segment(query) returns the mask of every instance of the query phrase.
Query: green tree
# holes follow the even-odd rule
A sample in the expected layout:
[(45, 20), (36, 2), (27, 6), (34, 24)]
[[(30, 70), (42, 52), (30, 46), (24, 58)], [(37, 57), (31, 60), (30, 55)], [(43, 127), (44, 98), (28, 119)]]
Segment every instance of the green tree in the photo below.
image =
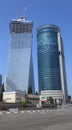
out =
[(28, 94), (32, 94), (32, 88), (31, 85), (28, 89)]
[(3, 98), (1, 91), (0, 93), (0, 103), (2, 100), (2, 96)]
[(27, 101), (21, 101), (21, 105), (23, 106), (27, 106)]
[(48, 100), (50, 104), (54, 104), (54, 101), (52, 97), (49, 97)]
[(38, 92), (36, 90), (35, 95), (38, 95)]
[(3, 101), (3, 92), (5, 91), (4, 88), (4, 84), (3, 82), (0, 94), (0, 101)]
[(2, 93), (5, 92), (4, 85), (4, 84), (3, 82), (1, 91)]

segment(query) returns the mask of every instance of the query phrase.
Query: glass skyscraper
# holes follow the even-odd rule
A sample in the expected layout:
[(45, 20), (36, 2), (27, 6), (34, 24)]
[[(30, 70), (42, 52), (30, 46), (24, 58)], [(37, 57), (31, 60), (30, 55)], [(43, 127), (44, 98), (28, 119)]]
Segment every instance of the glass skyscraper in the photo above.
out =
[(44, 25), (37, 28), (37, 47), (38, 63), (38, 78), (39, 92), (44, 92), (43, 94), (47, 92), (48, 92), (49, 95), (50, 93), (50, 97), (53, 93), (57, 95), (58, 95), (59, 92), (59, 96), (61, 93), (61, 97), (62, 99), (62, 94), (65, 101), (67, 98), (67, 89), (65, 73), (64, 56), (63, 45), (59, 27), (55, 26), (57, 25), (52, 25), (48, 24), (50, 25), (46, 24), (48, 25)]
[(28, 21), (25, 17), (21, 17), (20, 19), (15, 19), (11, 20), (10, 25), (9, 23), (10, 31), (10, 40), (9, 49), (8, 66), (8, 70), (6, 78), (6, 91), (21, 91), (28, 92), (28, 87), (32, 87), (33, 94), (35, 90), (34, 85), (34, 78), (33, 67), (32, 50), (32, 33), (33, 23), (32, 21)]

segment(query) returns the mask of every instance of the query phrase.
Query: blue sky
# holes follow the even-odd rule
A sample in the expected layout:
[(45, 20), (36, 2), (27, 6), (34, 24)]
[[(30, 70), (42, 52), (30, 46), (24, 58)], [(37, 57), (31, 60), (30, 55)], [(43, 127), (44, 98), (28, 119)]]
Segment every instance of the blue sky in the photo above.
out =
[[(26, 16), (28, 20), (32, 20), (34, 22), (33, 33), (33, 54), (34, 64), (35, 80), (36, 90), (38, 86), (37, 83), (37, 69), (36, 52), (36, 28), (41, 25), (49, 23), (58, 25), (60, 27), (61, 31), (61, 33), (64, 43), (65, 58), (66, 68), (67, 79), (68, 89), (69, 94), (72, 95), (72, 60), (72, 25), (72, 0), (0, 0), (0, 72), (3, 76), (3, 80), (6, 75), (7, 71), (8, 60), (8, 56), (9, 40), (9, 23), (11, 19), (16, 18), (21, 16), (26, 15)], [(26, 13), (24, 10), (24, 9), (26, 5), (27, 9)]]

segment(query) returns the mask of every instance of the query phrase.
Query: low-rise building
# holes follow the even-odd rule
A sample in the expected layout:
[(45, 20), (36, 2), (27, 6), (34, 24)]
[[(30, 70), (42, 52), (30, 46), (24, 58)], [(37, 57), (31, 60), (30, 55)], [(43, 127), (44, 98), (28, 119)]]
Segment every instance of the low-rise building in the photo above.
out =
[(22, 101), (26, 101), (32, 104), (37, 104), (39, 101), (39, 95), (35, 95), (29, 94), (28, 95), (21, 92), (18, 92), (14, 91), (12, 92), (4, 92), (3, 95), (3, 102), (10, 103), (17, 103)]
[(26, 98), (25, 97), (26, 95), (25, 94), (20, 92), (13, 91), (11, 92), (3, 92), (3, 102), (10, 103), (15, 103), (23, 101), (25, 101)]
[(39, 95), (36, 95), (28, 94), (26, 98), (27, 101), (33, 104), (37, 104), (39, 101)]
[(54, 91), (48, 90), (49, 91), (45, 90), (47, 91), (41, 91), (40, 100), (41, 101), (47, 102), (46, 101), (50, 98), (48, 97), (52, 97), (54, 101), (54, 103), (57, 103), (62, 104), (63, 100), (63, 94), (61, 90), (60, 91), (58, 90), (56, 91), (55, 89)]

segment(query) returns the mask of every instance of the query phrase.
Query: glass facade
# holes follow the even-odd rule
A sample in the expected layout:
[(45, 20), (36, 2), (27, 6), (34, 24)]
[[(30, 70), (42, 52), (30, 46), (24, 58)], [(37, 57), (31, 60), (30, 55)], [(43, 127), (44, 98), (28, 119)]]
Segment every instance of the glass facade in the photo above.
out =
[(26, 20), (26, 18), (19, 18), (21, 19), (13, 20), (11, 21), (9, 27), (10, 25), (10, 44), (9, 49), (8, 66), (8, 71), (6, 79), (6, 91), (23, 91), (27, 92), (28, 91), (28, 87), (32, 86), (33, 94), (34, 92), (34, 79), (33, 70), (32, 61), (33, 63), (32, 56), (32, 32), (33, 22), (31, 21)]
[(60, 90), (62, 89), (61, 86), (60, 69), (59, 60), (60, 51), (59, 53), (58, 49), (58, 43), (57, 32), (61, 31), (59, 29), (59, 28), (53, 25), (43, 25), (45, 26), (41, 26), (37, 28), (37, 46), (38, 62), (38, 74), (39, 88), (39, 92), (43, 90)]

